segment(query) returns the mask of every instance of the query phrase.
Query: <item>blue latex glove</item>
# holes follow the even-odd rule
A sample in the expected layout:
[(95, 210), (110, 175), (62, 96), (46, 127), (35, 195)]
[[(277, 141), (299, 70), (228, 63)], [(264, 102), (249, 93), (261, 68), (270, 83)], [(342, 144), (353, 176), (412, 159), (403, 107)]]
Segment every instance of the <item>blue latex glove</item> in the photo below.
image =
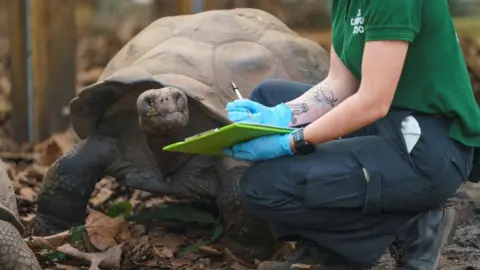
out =
[[(284, 127), (289, 127), (292, 115), (291, 109), (286, 105), (282, 103), (274, 107), (268, 107), (256, 102), (252, 101), (248, 99), (240, 99), (234, 101), (227, 104), (226, 109), (228, 113), (228, 117), (231, 121), (236, 122), (243, 122), (263, 124), (279, 126)], [(249, 117), (249, 111), (252, 114)]]
[(287, 155), (293, 155), (290, 145), (290, 140), (291, 134), (283, 134), (281, 135), (273, 135), (265, 136), (257, 138), (241, 143), (235, 145), (229, 149), (225, 149), (224, 152), (225, 155), (233, 158), (238, 160), (253, 161), (258, 161), (271, 159), (276, 158)]

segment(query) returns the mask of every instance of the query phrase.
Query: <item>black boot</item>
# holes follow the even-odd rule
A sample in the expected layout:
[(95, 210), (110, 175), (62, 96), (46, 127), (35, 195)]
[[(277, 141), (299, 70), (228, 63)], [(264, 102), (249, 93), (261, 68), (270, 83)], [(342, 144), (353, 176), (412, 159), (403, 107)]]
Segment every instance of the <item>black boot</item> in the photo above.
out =
[(449, 207), (441, 206), (419, 214), (406, 224), (395, 241), (390, 247), (390, 252), (397, 262), (396, 270), (437, 270), (441, 253), (444, 246), (453, 230), (456, 212), (455, 207)]
[(318, 245), (310, 241), (302, 240), (296, 243), (295, 252), (284, 261), (266, 261), (259, 264), (256, 270), (299, 270), (303, 269), (316, 270), (361, 270), (361, 268), (354, 267), (341, 264), (342, 260), (339, 256), (329, 251), (321, 249)]

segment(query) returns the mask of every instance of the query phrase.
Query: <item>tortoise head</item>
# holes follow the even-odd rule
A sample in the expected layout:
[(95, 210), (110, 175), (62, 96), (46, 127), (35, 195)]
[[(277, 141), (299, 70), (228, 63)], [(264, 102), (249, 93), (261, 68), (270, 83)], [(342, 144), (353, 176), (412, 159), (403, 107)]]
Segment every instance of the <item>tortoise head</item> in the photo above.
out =
[(151, 89), (144, 92), (137, 97), (137, 108), (139, 116), (140, 125), (143, 130), (147, 132), (160, 133), (167, 133), (178, 130), (178, 129), (187, 126), (189, 119), (189, 114), (187, 97), (183, 91), (173, 87), (164, 87), (157, 89)]

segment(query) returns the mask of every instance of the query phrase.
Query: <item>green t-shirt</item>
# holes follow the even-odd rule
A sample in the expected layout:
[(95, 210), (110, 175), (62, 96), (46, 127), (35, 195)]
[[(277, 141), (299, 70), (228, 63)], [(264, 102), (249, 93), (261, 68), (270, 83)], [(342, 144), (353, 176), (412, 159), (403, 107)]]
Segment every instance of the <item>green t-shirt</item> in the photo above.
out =
[(476, 103), (466, 65), (446, 0), (335, 0), (332, 7), (332, 24), (333, 46), (342, 61), (346, 66), (357, 78), (361, 79), (361, 65), (365, 42), (383, 40), (402, 40), (410, 42), (405, 64), (391, 108), (408, 109), (430, 114), (437, 114), (444, 115), (454, 120), (450, 130), (450, 136), (466, 145), (474, 147), (480, 147), (480, 109)]

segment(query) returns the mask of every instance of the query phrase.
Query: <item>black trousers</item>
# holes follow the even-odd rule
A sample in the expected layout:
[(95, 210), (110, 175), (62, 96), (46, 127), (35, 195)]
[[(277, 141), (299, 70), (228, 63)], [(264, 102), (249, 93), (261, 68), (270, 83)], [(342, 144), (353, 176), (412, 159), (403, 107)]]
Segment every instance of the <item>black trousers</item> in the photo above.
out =
[[(240, 190), (242, 203), (250, 213), (269, 222), (279, 240), (295, 240), (299, 237), (316, 242), (321, 248), (338, 256), (348, 263), (365, 267), (373, 266), (393, 240), (404, 224), (419, 213), (440, 205), (453, 195), (470, 172), (472, 166), (473, 150), (449, 138), (448, 132), (451, 121), (440, 117), (402, 110), (392, 110), (386, 117), (341, 139), (318, 145), (315, 153), (302, 156), (288, 156), (272, 160), (256, 163), (247, 170), (241, 179)], [(267, 106), (272, 106), (295, 99), (313, 86), (308, 84), (278, 80), (269, 80), (258, 85), (249, 98)], [(409, 115), (413, 115), (421, 127), (421, 136), (412, 151), (408, 153), (401, 129), (401, 123)]]

